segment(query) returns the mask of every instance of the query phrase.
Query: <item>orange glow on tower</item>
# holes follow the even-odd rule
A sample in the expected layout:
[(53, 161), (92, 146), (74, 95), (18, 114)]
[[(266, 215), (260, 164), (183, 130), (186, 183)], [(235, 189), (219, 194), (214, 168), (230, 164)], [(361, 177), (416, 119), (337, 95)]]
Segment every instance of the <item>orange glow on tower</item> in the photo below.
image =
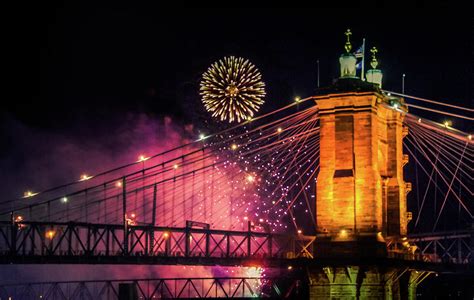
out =
[[(318, 96), (315, 100), (320, 110), (320, 171), (317, 181), (316, 216), (319, 235), (357, 239), (361, 236), (375, 236), (381, 231), (383, 238), (405, 236), (407, 232), (406, 194), (409, 190), (403, 179), (404, 156), (402, 150), (402, 141), (407, 132), (402, 123), (407, 108), (402, 99), (387, 96), (377, 89), (369, 86), (365, 83), (354, 83), (365, 85), (366, 92), (348, 92)], [(387, 104), (397, 102), (397, 110), (392, 108)]]

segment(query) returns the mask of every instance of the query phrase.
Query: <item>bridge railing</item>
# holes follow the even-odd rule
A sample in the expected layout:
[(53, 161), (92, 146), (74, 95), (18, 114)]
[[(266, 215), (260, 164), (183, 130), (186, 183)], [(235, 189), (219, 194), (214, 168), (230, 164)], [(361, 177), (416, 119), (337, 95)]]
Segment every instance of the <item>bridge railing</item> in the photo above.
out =
[(20, 223), (0, 222), (0, 252), (2, 256), (21, 256), (25, 257), (38, 256), (134, 256), (231, 258), (284, 258), (307, 257), (312, 255), (308, 242), (303, 242), (293, 235), (278, 234), (248, 231), (233, 231), (193, 228), (188, 227), (178, 228), (147, 226), (131, 226), (100, 224), (78, 223), (24, 222)]

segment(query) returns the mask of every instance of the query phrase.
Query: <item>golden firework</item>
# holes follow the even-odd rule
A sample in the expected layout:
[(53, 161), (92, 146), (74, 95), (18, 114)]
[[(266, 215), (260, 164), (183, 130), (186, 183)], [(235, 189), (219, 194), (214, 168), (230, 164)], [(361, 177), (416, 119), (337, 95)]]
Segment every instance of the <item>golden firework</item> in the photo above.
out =
[(203, 74), (203, 78), (200, 85), (200, 93), (206, 110), (212, 113), (212, 117), (218, 117), (222, 121), (227, 120), (231, 122), (251, 119), (264, 102), (265, 91), (264, 89), (265, 85), (258, 69), (247, 59), (230, 56), (218, 61), (211, 65), (207, 71)]

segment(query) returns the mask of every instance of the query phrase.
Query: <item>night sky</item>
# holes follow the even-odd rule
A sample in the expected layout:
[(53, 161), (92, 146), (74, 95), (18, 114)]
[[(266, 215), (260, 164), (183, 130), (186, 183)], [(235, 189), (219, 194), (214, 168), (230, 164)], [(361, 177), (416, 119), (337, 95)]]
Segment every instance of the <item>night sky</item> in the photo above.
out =
[(243, 56), (251, 60), (261, 71), (268, 86), (267, 109), (288, 102), (294, 95), (309, 96), (316, 87), (316, 60), (320, 60), (321, 84), (326, 85), (339, 75), (337, 59), (343, 50), (345, 28), (351, 28), (353, 32), (353, 48), (357, 48), (365, 36), (368, 48), (376, 45), (380, 50), (381, 68), (385, 73), (384, 88), (397, 91), (401, 90), (401, 74), (406, 73), (406, 90), (409, 94), (468, 106), (472, 106), (472, 51), (473, 19), (456, 14), (447, 4), (445, 13), (441, 14), (442, 4), (434, 14), (424, 4), (415, 4), (393, 11), (391, 7), (382, 7), (375, 12), (362, 7), (341, 14), (338, 9), (298, 8), (280, 8), (245, 6), (223, 9), (189, 7), (184, 4), (173, 9), (160, 6), (109, 7), (60, 5), (23, 8), (16, 19), (14, 41), (8, 47), (19, 57), (13, 82), (19, 86), (14, 101), (5, 101), (2, 110), (32, 127), (65, 128), (73, 126), (77, 119), (92, 121), (108, 116), (110, 112), (137, 111), (153, 114), (169, 113), (184, 118), (194, 118), (194, 108), (201, 106), (198, 91), (200, 76), (212, 62), (227, 55)]
[[(10, 161), (26, 161), (31, 147), (20, 145), (25, 129), (31, 135), (47, 133), (64, 135), (77, 140), (88, 140), (105, 133), (114, 132), (113, 128), (123, 128), (127, 114), (136, 113), (159, 119), (166, 115), (183, 124), (194, 124), (197, 128), (225, 126), (212, 121), (201, 105), (199, 93), (200, 77), (210, 64), (225, 56), (233, 55), (247, 58), (259, 68), (266, 83), (267, 98), (262, 111), (269, 111), (288, 103), (296, 96), (309, 97), (316, 88), (316, 60), (320, 61), (321, 86), (329, 85), (339, 74), (338, 57), (342, 53), (345, 40), (344, 31), (351, 27), (353, 48), (357, 48), (365, 36), (367, 49), (377, 45), (379, 49), (380, 67), (384, 73), (384, 89), (401, 91), (401, 74), (406, 73), (406, 93), (468, 107), (473, 107), (473, 17), (467, 15), (469, 10), (452, 6), (446, 1), (437, 1), (434, 9), (418, 0), (411, 4), (396, 8), (391, 6), (372, 3), (365, 6), (354, 4), (349, 7), (335, 4), (331, 10), (311, 6), (277, 7), (270, 5), (246, 5), (217, 8), (213, 6), (190, 7), (183, 2), (171, 8), (163, 4), (120, 7), (44, 3), (15, 8), (10, 14), (11, 20), (6, 47), (11, 56), (7, 60), (13, 67), (8, 77), (7, 96), (2, 103), (0, 115), (2, 145), (0, 159)], [(473, 129), (466, 122), (456, 121), (452, 126), (468, 131)], [(4, 170), (2, 176), (15, 170)]]

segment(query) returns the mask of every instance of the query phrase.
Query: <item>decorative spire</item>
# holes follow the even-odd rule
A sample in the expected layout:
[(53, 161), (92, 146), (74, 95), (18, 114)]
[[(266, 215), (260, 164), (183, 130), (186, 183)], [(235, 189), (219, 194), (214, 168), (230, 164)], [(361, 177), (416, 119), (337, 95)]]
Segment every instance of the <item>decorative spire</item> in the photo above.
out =
[(350, 37), (352, 34), (351, 30), (349, 29), (348, 28), (344, 34), (346, 35), (347, 39), (344, 47), (346, 51), (346, 53), (350, 53), (350, 52), (352, 48), (351, 42), (350, 41)]
[(347, 29), (345, 33), (343, 34), (345, 34), (347, 38), (346, 42), (344, 46), (346, 52), (341, 55), (339, 59), (340, 65), (341, 74), (341, 78), (355, 78), (356, 76), (356, 58), (353, 53), (351, 53), (352, 46), (350, 41), (350, 37), (352, 33), (350, 29)]
[(376, 54), (378, 51), (376, 47), (371, 47), (373, 48), (369, 51), (372, 53), (372, 58), (370, 64), (372, 68), (372, 69), (376, 69), (378, 65), (378, 60), (377, 62)]
[(368, 82), (374, 83), (377, 84), (381, 89), (382, 87), (382, 82), (383, 74), (381, 70), (377, 69), (378, 63), (376, 56), (376, 53), (378, 53), (378, 51), (376, 47), (371, 47), (373, 48), (369, 51), (372, 53), (372, 58), (370, 62), (372, 69), (368, 70), (366, 74), (367, 83)]

